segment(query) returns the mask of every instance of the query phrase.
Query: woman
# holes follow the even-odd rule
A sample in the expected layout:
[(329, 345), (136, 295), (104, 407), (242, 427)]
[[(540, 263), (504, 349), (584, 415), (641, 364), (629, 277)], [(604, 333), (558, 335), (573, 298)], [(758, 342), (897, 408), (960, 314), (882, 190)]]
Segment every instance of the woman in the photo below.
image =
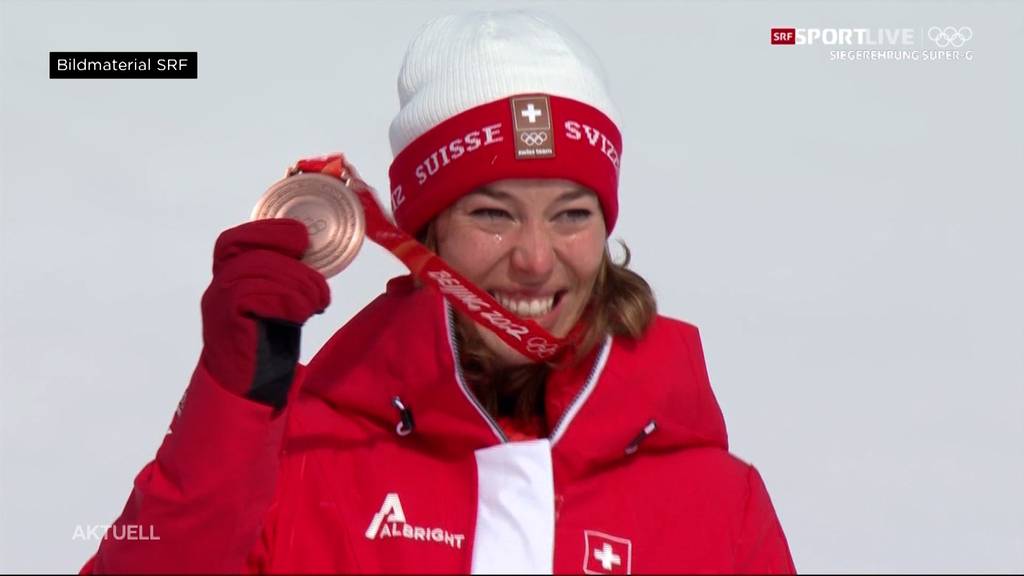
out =
[(300, 325), (330, 303), (325, 278), (299, 261), (308, 243), (306, 228), (292, 219), (255, 221), (224, 232), (215, 246), (213, 279), (203, 298), (204, 348), (186, 396), (154, 461), (143, 469), (117, 526), (137, 526), (154, 539), (107, 539), (82, 571), (263, 572), (791, 572), (795, 569), (770, 500), (756, 470), (728, 454), (724, 424), (707, 379), (698, 333), (694, 326), (656, 315), (652, 291), (638, 275), (609, 260), (606, 244), (618, 213), (617, 186), (622, 146), (615, 113), (597, 62), (585, 45), (561, 26), (524, 13), (487, 13), (440, 18), (427, 25), (409, 47), (399, 80), (401, 108), (392, 125), (391, 199), (395, 220), (510, 312), (573, 344), (569, 351), (548, 362), (534, 362), (413, 277), (395, 278), (384, 293), (337, 332), (306, 367), (297, 364)]

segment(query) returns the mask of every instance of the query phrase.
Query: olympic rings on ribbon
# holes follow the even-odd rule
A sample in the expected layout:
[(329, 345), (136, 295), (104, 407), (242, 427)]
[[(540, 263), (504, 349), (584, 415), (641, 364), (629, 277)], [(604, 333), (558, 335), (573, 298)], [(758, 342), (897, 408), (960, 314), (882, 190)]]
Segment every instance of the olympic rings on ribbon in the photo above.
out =
[(557, 347), (552, 345), (547, 344), (547, 340), (538, 336), (534, 336), (527, 340), (527, 349), (538, 356), (547, 357), (553, 354), (557, 349)]

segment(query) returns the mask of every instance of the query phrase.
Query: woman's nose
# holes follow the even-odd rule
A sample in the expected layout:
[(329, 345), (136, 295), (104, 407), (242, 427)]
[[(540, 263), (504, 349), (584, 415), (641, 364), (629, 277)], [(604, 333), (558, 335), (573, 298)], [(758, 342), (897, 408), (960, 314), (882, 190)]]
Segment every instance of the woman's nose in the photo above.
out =
[(555, 258), (553, 240), (550, 236), (550, 232), (539, 225), (533, 224), (524, 227), (519, 234), (515, 235), (511, 258), (511, 264), (513, 271), (521, 275), (524, 280), (538, 281), (543, 282), (553, 270)]

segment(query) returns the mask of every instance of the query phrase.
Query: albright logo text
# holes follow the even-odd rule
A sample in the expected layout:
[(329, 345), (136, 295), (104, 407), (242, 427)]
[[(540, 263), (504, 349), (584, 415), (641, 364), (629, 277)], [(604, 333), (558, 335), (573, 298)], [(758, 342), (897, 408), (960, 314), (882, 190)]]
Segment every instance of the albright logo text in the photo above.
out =
[(370, 540), (394, 538), (402, 538), (410, 540), (443, 544), (456, 549), (462, 549), (465, 538), (463, 533), (453, 533), (441, 527), (435, 527), (415, 525), (408, 523), (398, 493), (388, 493), (379, 511), (373, 517), (370, 524), (365, 532), (365, 537)]

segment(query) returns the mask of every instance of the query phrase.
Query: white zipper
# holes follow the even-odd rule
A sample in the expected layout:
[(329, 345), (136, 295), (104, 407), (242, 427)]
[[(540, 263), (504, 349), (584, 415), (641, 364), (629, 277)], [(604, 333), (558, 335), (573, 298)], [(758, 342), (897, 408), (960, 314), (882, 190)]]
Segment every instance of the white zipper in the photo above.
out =
[[(566, 410), (559, 419), (549, 436), (552, 447), (557, 443), (571, 422), (593, 391), (603, 370), (610, 352), (612, 337), (606, 336), (599, 354), (594, 363), (583, 387), (579, 390)], [(490, 414), (482, 405), (476, 396), (469, 388), (465, 381), (455, 337), (455, 321), (454, 312), (446, 298), (444, 302), (448, 329), (448, 339), (454, 363), (456, 379), (461, 390), (487, 424), (498, 439), (503, 443), (509, 442), (508, 437)]]
[(555, 425), (549, 437), (553, 448), (568, 426), (589, 397), (595, 387), (609, 355), (612, 341), (610, 334), (605, 339), (600, 352), (592, 367), (585, 384), (577, 393), (573, 400)]
[(447, 299), (444, 299), (445, 311), (447, 319), (448, 333), (448, 338), (454, 364), (456, 379), (460, 388), (465, 396), (472, 404), (491, 429), (495, 435), (503, 444), (508, 442), (508, 438), (501, 428), (489, 413), (482, 405), (473, 392), (467, 386), (462, 369), (457, 345), (455, 341), (455, 320), (453, 311)]

